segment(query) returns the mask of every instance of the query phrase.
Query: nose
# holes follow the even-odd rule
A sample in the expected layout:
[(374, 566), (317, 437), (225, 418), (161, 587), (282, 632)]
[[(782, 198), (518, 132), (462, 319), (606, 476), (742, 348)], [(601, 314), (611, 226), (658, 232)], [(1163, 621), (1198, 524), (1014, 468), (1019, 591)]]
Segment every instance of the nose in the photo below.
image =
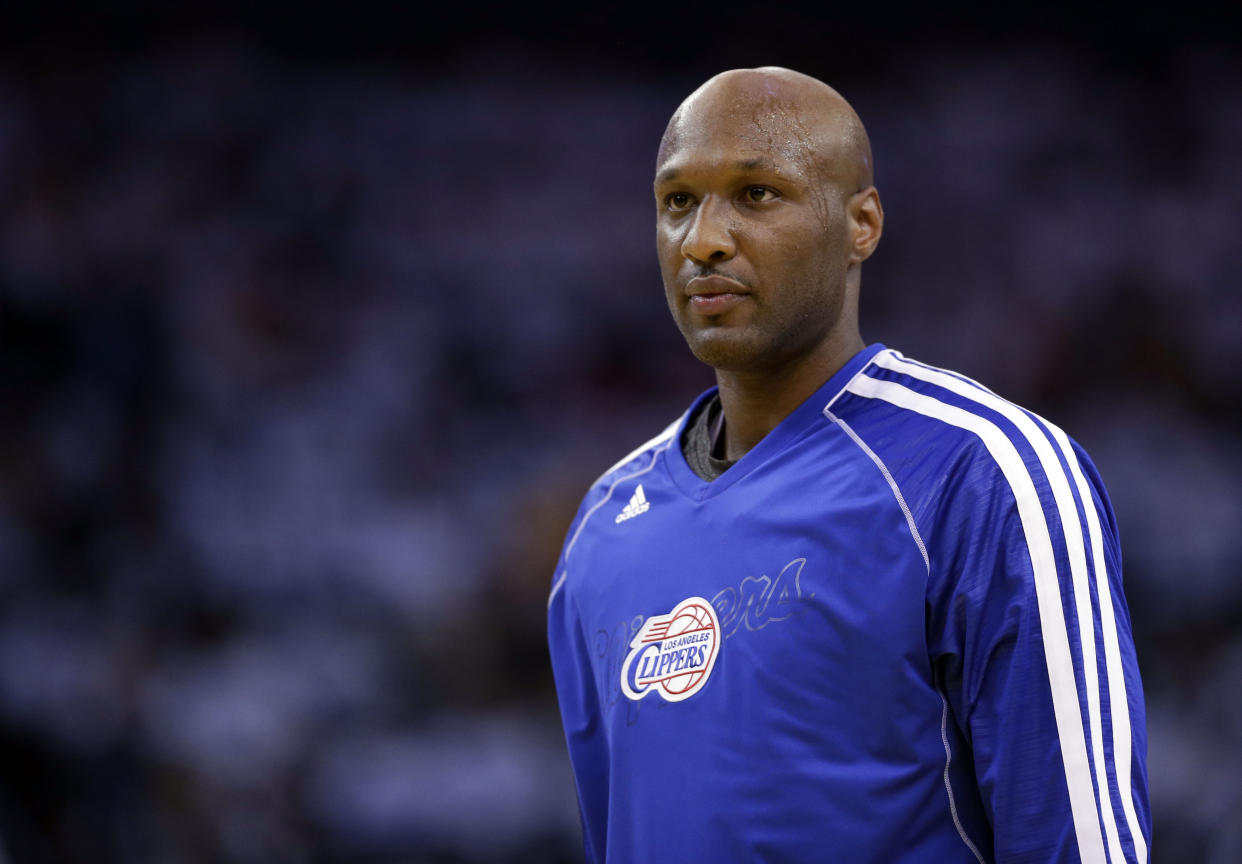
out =
[(698, 206), (681, 246), (682, 255), (697, 263), (707, 265), (730, 260), (736, 253), (736, 245), (730, 224), (731, 208), (727, 202), (710, 195)]

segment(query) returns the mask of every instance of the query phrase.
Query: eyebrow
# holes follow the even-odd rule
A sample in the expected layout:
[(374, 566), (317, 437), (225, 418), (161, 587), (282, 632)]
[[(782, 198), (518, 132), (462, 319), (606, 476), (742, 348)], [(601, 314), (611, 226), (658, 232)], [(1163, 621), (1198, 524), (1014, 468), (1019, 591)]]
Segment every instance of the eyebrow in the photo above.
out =
[[(765, 157), (753, 157), (736, 161), (732, 166), (736, 170), (743, 172), (759, 170), (776, 171), (774, 163)], [(682, 169), (676, 166), (670, 166), (658, 172), (655, 178), (655, 184), (667, 183), (676, 180), (682, 172)]]

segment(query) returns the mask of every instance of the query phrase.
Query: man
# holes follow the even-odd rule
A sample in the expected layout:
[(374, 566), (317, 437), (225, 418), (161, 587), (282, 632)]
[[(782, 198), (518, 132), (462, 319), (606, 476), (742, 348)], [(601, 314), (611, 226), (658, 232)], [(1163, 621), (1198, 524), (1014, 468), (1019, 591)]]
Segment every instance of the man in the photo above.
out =
[(593, 862), (1145, 862), (1150, 836), (1142, 694), (1122, 589), (1116, 526), (1104, 488), (1086, 454), (1059, 429), (959, 375), (929, 367), (860, 339), (857, 318), (861, 266), (878, 244), (884, 221), (866, 131), (849, 105), (830, 87), (787, 69), (729, 71), (709, 80), (677, 109), (660, 144), (655, 182), (658, 248), (669, 308), (695, 356), (715, 368), (718, 387), (700, 396), (683, 417), (607, 471), (589, 491), (569, 532), (549, 599), (549, 643), (581, 811), (587, 859)]

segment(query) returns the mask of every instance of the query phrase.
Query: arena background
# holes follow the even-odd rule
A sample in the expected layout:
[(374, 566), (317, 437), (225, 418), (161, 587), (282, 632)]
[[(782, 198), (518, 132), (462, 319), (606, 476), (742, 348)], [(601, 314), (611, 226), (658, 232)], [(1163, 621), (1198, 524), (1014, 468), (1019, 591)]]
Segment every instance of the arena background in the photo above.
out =
[(544, 605), (555, 557), (579, 497), (603, 467), (663, 426), (712, 380), (689, 356), (665, 311), (654, 254), (650, 173), (666, 116), (701, 79), (729, 66), (783, 63), (826, 79), (852, 100), (871, 132), (887, 221), (883, 243), (863, 274), (864, 337), (965, 372), (1058, 422), (1092, 453), (1113, 495), (1126, 555), (1126, 583), (1147, 694), (1155, 862), (1242, 861), (1242, 292), (1242, 59), (1234, 20), (1167, 12), (1010, 13), (1008, 18), (799, 4), (764, 9), (635, 6), (616, 16), (547, 7), (360, 5), (326, 11), (280, 6), (110, 4), (107, 14), (57, 3), (16, 5), (0, 37), (0, 862), (550, 862), (579, 860), (577, 816), (544, 648)]

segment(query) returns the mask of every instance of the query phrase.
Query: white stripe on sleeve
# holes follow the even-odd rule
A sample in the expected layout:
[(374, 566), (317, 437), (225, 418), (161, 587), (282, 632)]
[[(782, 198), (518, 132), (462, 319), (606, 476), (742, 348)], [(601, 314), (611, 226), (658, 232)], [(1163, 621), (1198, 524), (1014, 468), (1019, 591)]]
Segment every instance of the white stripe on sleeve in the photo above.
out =
[[(883, 353), (874, 358), (878, 366), (934, 384), (998, 412), (1015, 425), (1032, 446), (1048, 479), (1060, 517), (1069, 556), (1086, 686), (1092, 755), (1110, 856), (1114, 862), (1124, 862), (1112, 801), (1103, 743), (1099, 673), (1096, 658), (1093, 612), (1088, 581), (1083, 530), (1065, 472), (1048, 439), (1027, 412), (986, 390), (939, 370)], [(1101, 550), (1094, 558), (1109, 687), (1112, 704), (1125, 703), (1125, 689), (1113, 689), (1114, 679), (1122, 679), (1119, 649), (1110, 657), (1109, 639), (1115, 647), (1118, 642)], [(1131, 810), (1129, 779), (1129, 734), (1128, 711), (1123, 711), (1126, 715), (1124, 742), (1119, 741), (1114, 721), (1114, 761), (1122, 752), (1127, 783), (1122, 784), (1121, 771), (1116, 772), (1123, 808), (1128, 802)], [(1088, 520), (1095, 519), (1095, 540), (1099, 538), (1099, 524), (1092, 500), (1079, 470), (1075, 480)], [(1135, 842), (1138, 864), (1145, 862), (1145, 851), (1135, 818), (1130, 823), (1131, 833), (1140, 838)], [(1068, 464), (1078, 467), (1066, 440), (1063, 445), (1058, 441)], [(1117, 750), (1118, 744), (1124, 744), (1124, 751)]]
[(1015, 446), (995, 424), (975, 414), (891, 382), (860, 375), (846, 389), (863, 398), (876, 398), (977, 434), (995, 460), (1013, 491), (1031, 560), (1046, 663), (1051, 687), (1052, 705), (1066, 777), (1067, 789), (1082, 864), (1108, 864), (1100, 827), (1064, 611), (1062, 606), (1056, 560), (1042, 504), (1032, 479)]
[(1132, 744), (1128, 694), (1125, 682), (1115, 618), (1102, 542), (1101, 524), (1079, 462), (1065, 433), (1059, 428), (1045, 421), (1046, 426), (1057, 441), (1071, 470), (1086, 514), (1097, 585), (1105, 653), (1113, 735), (1113, 756), (1120, 799), (1134, 844), (1137, 864), (1146, 864), (1148, 856), (1147, 846), (1134, 808), (1131, 769)]

